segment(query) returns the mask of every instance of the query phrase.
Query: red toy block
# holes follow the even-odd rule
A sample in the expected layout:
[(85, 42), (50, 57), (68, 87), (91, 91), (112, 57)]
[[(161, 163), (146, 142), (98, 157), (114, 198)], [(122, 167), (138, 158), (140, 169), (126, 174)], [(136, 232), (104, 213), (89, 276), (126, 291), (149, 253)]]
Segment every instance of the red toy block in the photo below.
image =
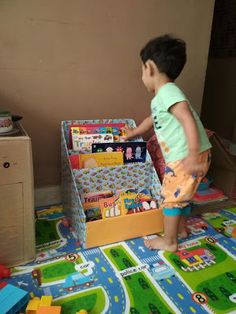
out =
[(4, 281), (0, 282), (0, 289), (4, 288), (8, 283)]
[(5, 278), (9, 278), (11, 273), (10, 269), (9, 269), (3, 265), (1, 263), (0, 266), (0, 279)]

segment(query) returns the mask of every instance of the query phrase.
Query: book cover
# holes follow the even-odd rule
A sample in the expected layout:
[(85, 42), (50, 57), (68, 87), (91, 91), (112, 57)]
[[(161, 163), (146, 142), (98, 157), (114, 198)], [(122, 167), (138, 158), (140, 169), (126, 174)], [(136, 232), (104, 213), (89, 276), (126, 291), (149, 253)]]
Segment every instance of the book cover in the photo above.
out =
[(73, 130), (78, 133), (81, 134), (94, 134), (111, 133), (115, 135), (119, 135), (121, 131), (121, 129), (125, 128), (126, 124), (124, 123), (109, 123), (105, 124), (85, 124), (71, 125), (70, 127), (71, 133), (72, 135)]
[(79, 169), (79, 155), (77, 154), (72, 154), (74, 155), (70, 155), (69, 157), (71, 164), (71, 168), (74, 169)]
[(111, 134), (83, 134), (73, 133), (72, 136), (72, 143), (73, 149), (74, 151), (78, 151), (80, 153), (91, 153), (92, 151), (92, 143), (98, 143), (109, 142), (113, 142), (113, 135)]
[(104, 219), (116, 217), (121, 215), (121, 213), (119, 201), (119, 197), (117, 196), (113, 196), (113, 197), (102, 199), (99, 200), (100, 210), (101, 208), (102, 218)]
[(145, 211), (157, 208), (157, 204), (155, 200), (149, 195), (145, 193), (138, 193), (134, 191), (136, 190), (128, 190), (126, 191), (121, 193), (119, 196), (121, 211), (123, 215), (136, 213)]
[(103, 198), (107, 198), (113, 196), (113, 192), (109, 190), (103, 190), (105, 191), (95, 192), (85, 193), (81, 195), (81, 198), (82, 202), (87, 203), (95, 202), (99, 201), (99, 199)]
[(124, 130), (127, 124), (123, 123), (113, 123), (99, 124), (95, 124), (91, 123), (93, 124), (73, 124), (69, 126), (69, 149), (73, 148), (72, 136), (76, 134), (105, 134), (112, 134), (115, 141), (124, 141), (125, 132)]
[(222, 191), (216, 188), (212, 187), (205, 190), (201, 190), (196, 192), (193, 198), (194, 203), (208, 202), (213, 201), (219, 200), (227, 198)]
[(114, 152), (112, 153), (100, 153), (84, 154), (80, 154), (79, 157), (79, 168), (90, 168), (107, 166), (111, 166), (122, 165), (123, 163), (123, 153), (119, 152)]
[(145, 162), (146, 160), (146, 142), (139, 142), (136, 141), (132, 142), (127, 142), (115, 143), (117, 142), (109, 143), (93, 143), (92, 146), (92, 151), (93, 153), (100, 152), (122, 152), (124, 157), (124, 163), (141, 162)]

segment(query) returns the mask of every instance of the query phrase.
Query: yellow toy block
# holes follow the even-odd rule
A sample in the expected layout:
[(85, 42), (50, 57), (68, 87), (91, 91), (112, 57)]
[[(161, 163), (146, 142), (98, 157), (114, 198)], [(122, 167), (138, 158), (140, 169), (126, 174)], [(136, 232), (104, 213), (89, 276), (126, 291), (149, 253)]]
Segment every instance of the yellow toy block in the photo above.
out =
[(36, 297), (35, 297), (31, 300), (30, 300), (26, 308), (26, 314), (36, 314), (39, 307), (40, 302), (40, 298)]
[(52, 298), (53, 300), (52, 296), (42, 296), (41, 298), (39, 307), (46, 306), (51, 306), (52, 302)]
[(37, 310), (36, 314), (61, 314), (61, 306), (43, 306), (41, 307)]

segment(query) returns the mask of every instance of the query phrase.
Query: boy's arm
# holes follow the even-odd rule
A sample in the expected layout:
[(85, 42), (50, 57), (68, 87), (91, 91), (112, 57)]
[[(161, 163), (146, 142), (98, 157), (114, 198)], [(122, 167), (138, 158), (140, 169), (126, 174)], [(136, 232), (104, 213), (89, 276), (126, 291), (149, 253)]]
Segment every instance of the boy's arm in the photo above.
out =
[(199, 153), (199, 136), (197, 126), (194, 118), (187, 102), (183, 101), (175, 104), (170, 108), (170, 112), (176, 117), (183, 127), (187, 141), (188, 145), (188, 153), (187, 157), (182, 161), (186, 171), (190, 174), (202, 175), (205, 172), (204, 165), (200, 164), (198, 159)]
[(138, 127), (134, 128), (130, 128), (126, 129), (126, 139), (128, 140), (132, 138), (137, 137), (149, 131), (153, 126), (153, 119), (151, 115), (144, 119), (143, 121)]

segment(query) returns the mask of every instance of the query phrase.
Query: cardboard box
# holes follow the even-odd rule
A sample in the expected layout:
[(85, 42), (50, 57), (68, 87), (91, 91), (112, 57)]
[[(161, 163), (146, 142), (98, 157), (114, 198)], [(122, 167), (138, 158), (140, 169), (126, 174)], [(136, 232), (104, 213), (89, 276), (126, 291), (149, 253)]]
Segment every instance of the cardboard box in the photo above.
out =
[(31, 141), (29, 137), (20, 125), (14, 125), (15, 134), (11, 136), (0, 136), (0, 158), (1, 162), (0, 167), (0, 247), (0, 263), (9, 267), (29, 262), (35, 258), (35, 239), (34, 216), (34, 200), (32, 160)]

